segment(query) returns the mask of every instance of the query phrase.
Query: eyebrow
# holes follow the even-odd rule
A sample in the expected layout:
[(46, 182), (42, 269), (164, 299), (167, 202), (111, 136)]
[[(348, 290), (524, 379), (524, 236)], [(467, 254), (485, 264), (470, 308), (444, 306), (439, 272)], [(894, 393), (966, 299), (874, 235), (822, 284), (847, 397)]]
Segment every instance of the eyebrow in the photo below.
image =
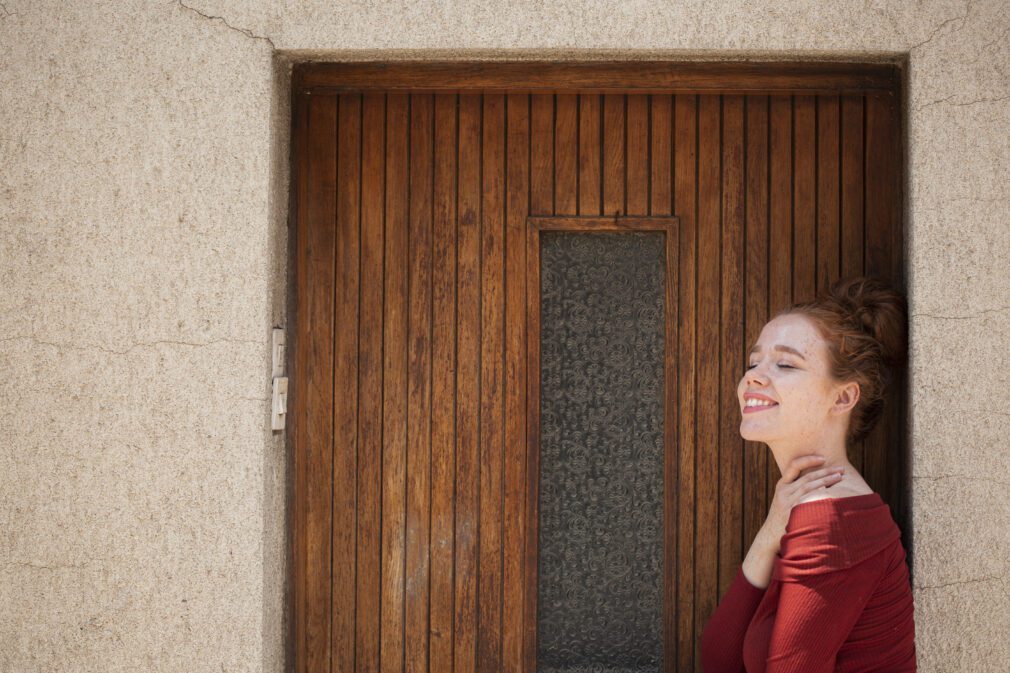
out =
[[(791, 347), (781, 344), (776, 344), (772, 350), (776, 350), (783, 351), (793, 354), (804, 360), (806, 360), (802, 353)], [(756, 344), (749, 350), (748, 357), (756, 351), (760, 350), (759, 346)]]

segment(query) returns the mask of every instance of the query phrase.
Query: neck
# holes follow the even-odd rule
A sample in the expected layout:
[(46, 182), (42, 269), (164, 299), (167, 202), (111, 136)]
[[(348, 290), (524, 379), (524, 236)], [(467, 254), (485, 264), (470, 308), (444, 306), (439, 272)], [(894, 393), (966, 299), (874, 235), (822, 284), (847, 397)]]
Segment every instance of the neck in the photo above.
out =
[(801, 474), (827, 467), (842, 466), (852, 471), (848, 474), (855, 474), (855, 469), (848, 460), (845, 444), (845, 428), (829, 427), (819, 434), (800, 437), (791, 437), (767, 442), (779, 469), (780, 474), (784, 474), (786, 468), (797, 457), (812, 454), (824, 457), (825, 461), (821, 464), (805, 469)]

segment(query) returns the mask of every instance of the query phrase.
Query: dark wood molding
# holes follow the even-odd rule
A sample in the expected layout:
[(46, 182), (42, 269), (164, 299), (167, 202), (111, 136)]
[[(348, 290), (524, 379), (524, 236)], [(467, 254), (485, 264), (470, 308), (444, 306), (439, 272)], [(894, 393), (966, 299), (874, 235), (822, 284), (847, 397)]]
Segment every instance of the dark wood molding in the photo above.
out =
[(857, 62), (795, 62), (791, 61), (735, 62), (694, 61), (591, 61), (569, 62), (537, 61), (472, 62), (448, 61), (398, 61), (387, 62), (300, 63), (295, 66), (293, 83), (297, 90), (316, 93), (372, 90), (393, 91), (400, 90), (442, 92), (474, 90), (516, 93), (589, 93), (593, 92), (650, 93), (701, 93), (742, 92), (758, 94), (830, 94), (863, 93), (875, 90), (890, 94), (900, 88), (900, 69), (897, 64)]

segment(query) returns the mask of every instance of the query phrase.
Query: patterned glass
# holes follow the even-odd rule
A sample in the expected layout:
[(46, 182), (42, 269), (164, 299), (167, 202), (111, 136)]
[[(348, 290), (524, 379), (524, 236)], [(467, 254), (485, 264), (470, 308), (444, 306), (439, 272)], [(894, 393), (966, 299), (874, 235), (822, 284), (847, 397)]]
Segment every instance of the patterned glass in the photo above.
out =
[(664, 362), (665, 233), (648, 231), (609, 232), (544, 231), (541, 235), (541, 405), (537, 671), (544, 673), (653, 673), (663, 670), (662, 623), (663, 568)]

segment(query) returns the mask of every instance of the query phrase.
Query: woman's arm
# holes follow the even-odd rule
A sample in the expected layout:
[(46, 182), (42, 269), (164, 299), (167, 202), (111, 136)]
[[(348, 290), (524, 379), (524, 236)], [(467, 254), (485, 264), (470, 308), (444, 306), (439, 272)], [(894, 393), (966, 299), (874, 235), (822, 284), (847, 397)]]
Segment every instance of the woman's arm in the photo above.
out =
[[(732, 584), (705, 626), (699, 646), (703, 673), (744, 673), (743, 654), (743, 641), (750, 622), (767, 588), (777, 546), (769, 545), (766, 536), (758, 534)], [(763, 585), (756, 584), (750, 577), (764, 578)]]
[(766, 523), (760, 530), (756, 536), (742, 564), (743, 573), (751, 584), (761, 589), (766, 589), (769, 585), (775, 558), (780, 548), (781, 537), (776, 538)]
[(745, 673), (743, 661), (743, 642), (751, 619), (766, 591), (750, 584), (744, 575), (741, 567), (722, 600), (705, 625), (700, 644), (700, 655), (703, 673)]

